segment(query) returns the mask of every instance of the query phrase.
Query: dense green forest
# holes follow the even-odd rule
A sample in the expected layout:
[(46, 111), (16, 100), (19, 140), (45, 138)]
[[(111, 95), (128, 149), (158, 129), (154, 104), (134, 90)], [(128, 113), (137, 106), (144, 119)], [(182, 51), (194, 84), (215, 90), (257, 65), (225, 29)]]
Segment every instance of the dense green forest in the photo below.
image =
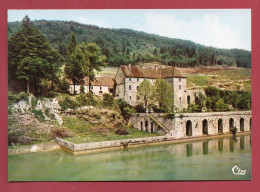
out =
[[(119, 66), (123, 64), (135, 64), (139, 62), (148, 62), (157, 61), (162, 63), (179, 67), (190, 67), (202, 65), (205, 66), (222, 65), (235, 66), (247, 68), (251, 68), (251, 52), (249, 51), (238, 49), (220, 49), (212, 47), (207, 47), (190, 41), (170, 38), (160, 36), (132, 30), (128, 29), (114, 29), (102, 28), (91, 25), (86, 25), (71, 21), (52, 21), (41, 20), (37, 21), (33, 21), (34, 26), (41, 30), (55, 50), (56, 48), (62, 56), (66, 56), (66, 49), (71, 37), (72, 33), (76, 33), (77, 43), (96, 43), (101, 48), (102, 52), (106, 57), (109, 66)], [(8, 37), (10, 37), (20, 29), (21, 22), (8, 22)]]

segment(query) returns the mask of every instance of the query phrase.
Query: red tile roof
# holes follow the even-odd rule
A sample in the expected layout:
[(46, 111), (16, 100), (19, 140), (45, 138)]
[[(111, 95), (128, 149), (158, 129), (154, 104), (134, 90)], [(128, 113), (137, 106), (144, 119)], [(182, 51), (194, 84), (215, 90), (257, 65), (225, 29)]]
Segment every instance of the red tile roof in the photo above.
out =
[(144, 78), (157, 79), (161, 78), (161, 79), (173, 77), (186, 77), (182, 75), (178, 69), (172, 66), (168, 66), (168, 67), (155, 69), (155, 68), (148, 67), (134, 66), (129, 66), (121, 65), (121, 68), (123, 72), (126, 77), (135, 77)]
[[(115, 82), (115, 80), (113, 78), (109, 77), (95, 77), (95, 78), (91, 83), (92, 86), (104, 86), (113, 87)], [(87, 86), (89, 85), (89, 79), (90, 78), (86, 77), (82, 80), (84, 80), (84, 85)], [(70, 83), (71, 84), (73, 84), (71, 80)]]

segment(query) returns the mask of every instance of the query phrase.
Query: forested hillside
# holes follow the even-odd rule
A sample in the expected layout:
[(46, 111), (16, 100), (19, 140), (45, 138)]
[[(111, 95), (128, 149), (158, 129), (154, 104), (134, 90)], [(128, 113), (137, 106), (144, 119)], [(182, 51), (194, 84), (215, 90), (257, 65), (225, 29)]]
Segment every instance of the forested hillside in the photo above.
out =
[[(40, 20), (33, 22), (34, 26), (40, 29), (50, 42), (53, 48), (59, 50), (60, 54), (64, 56), (66, 55), (66, 50), (72, 33), (76, 33), (77, 42), (80, 43), (84, 42), (88, 43), (93, 42), (97, 44), (102, 49), (102, 53), (106, 56), (109, 66), (119, 66), (123, 64), (135, 64), (139, 62), (145, 62), (158, 61), (162, 63), (179, 67), (207, 66), (222, 65), (243, 67), (247, 68), (251, 68), (251, 52), (249, 51), (238, 49), (218, 49), (197, 44), (191, 41), (163, 37), (156, 35), (150, 34), (127, 29), (112, 29), (102, 28), (91, 25), (86, 25), (71, 21), (52, 21)], [(11, 37), (20, 27), (21, 22), (10, 22), (8, 25), (8, 37)]]

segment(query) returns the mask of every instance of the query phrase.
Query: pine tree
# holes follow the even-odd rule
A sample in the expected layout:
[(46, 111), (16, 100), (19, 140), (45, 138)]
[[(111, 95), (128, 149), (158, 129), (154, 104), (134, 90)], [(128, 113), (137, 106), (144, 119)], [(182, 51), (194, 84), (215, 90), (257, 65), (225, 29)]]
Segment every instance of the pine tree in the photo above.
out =
[(58, 52), (51, 48), (50, 44), (40, 30), (34, 27), (28, 16), (25, 16), (22, 22), (21, 29), (10, 38), (8, 42), (8, 50), (9, 70), (13, 71), (16, 78), (22, 81), (26, 80), (27, 84), (26, 92), (29, 93), (30, 82), (33, 82), (36, 96), (38, 95), (40, 82), (44, 80), (52, 80), (57, 74), (62, 63), (62, 56)]

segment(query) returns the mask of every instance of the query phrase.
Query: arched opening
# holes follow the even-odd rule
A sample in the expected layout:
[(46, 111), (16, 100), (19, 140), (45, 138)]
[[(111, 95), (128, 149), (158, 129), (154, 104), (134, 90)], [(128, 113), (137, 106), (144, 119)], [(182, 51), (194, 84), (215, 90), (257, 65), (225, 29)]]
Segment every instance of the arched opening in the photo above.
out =
[(223, 121), (224, 120), (220, 119), (218, 121), (218, 133), (221, 134), (223, 133)]
[(202, 124), (203, 124), (202, 130), (203, 134), (203, 135), (207, 135), (208, 133), (208, 121), (205, 119), (204, 119)]
[(141, 120), (141, 131), (143, 131), (143, 122)]
[(147, 120), (145, 122), (145, 131), (148, 132), (148, 126), (149, 124)]
[(101, 91), (99, 91), (99, 96), (103, 96), (103, 92)]
[(187, 99), (187, 103), (190, 104), (190, 96), (188, 94)]
[(243, 132), (244, 130), (244, 118), (241, 118), (240, 121), (240, 131)]
[(186, 136), (192, 136), (192, 124), (190, 120), (189, 119), (186, 123)]
[(153, 133), (154, 132), (153, 127), (153, 122), (151, 122), (151, 133)]
[(230, 118), (229, 123), (229, 131), (231, 131), (234, 127), (234, 119), (232, 118)]

